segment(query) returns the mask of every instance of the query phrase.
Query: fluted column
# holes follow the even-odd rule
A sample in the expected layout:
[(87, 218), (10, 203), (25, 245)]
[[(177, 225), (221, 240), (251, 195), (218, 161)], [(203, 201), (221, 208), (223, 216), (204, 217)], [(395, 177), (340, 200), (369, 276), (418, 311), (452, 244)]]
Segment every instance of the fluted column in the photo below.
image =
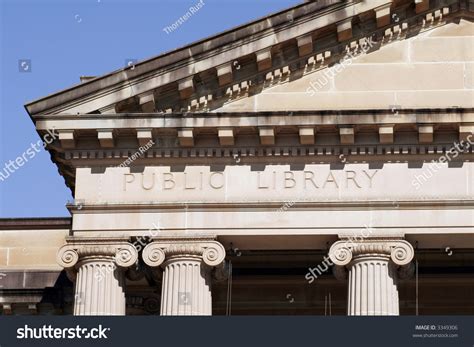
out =
[(125, 315), (126, 304), (125, 299), (125, 276), (124, 269), (132, 265), (137, 261), (138, 253), (135, 247), (123, 238), (68, 238), (67, 243), (58, 252), (58, 263), (65, 268), (69, 276), (75, 283), (74, 315)]
[(399, 315), (398, 278), (408, 273), (406, 270), (410, 265), (414, 255), (413, 247), (407, 242), (403, 240), (373, 240), (369, 239), (356, 243), (345, 241), (337, 241), (331, 248), (329, 254), (331, 259), (335, 265), (341, 267), (335, 270), (340, 274), (342, 269), (346, 268), (348, 273), (348, 300), (347, 315)]
[(209, 237), (199, 238), (165, 238), (156, 239), (145, 247), (142, 257), (145, 263), (154, 268), (161, 266), (163, 271), (161, 307), (161, 315), (212, 315), (212, 290), (213, 268), (217, 267), (222, 268), (225, 257), (225, 249), (221, 244)]

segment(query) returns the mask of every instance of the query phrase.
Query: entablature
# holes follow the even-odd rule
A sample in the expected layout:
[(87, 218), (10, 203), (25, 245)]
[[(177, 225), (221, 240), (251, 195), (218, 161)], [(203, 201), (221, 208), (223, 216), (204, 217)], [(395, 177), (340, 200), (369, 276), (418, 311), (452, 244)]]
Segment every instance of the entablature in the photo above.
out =
[(278, 161), (345, 162), (351, 160), (361, 161), (382, 160), (406, 161), (410, 158), (418, 160), (435, 160), (458, 146), (458, 160), (467, 160), (464, 156), (472, 154), (473, 148), (467, 141), (473, 142), (474, 124), (474, 113), (472, 109), (443, 109), (343, 111), (227, 113), (195, 113), (164, 115), (158, 114), (82, 115), (59, 115), (53, 119), (45, 116), (36, 121), (39, 134), (56, 133), (57, 137), (48, 147), (70, 187), (74, 185), (75, 169), (79, 167), (94, 167), (163, 165), (171, 161), (189, 165), (205, 162), (212, 164), (229, 164), (236, 165), (242, 161), (257, 163), (263, 159), (268, 163)]

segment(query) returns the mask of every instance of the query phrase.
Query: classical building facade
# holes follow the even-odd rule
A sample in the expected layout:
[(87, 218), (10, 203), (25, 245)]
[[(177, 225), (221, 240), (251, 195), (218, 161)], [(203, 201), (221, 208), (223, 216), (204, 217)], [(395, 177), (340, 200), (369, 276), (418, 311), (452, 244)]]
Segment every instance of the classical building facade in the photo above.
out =
[(0, 301), (3, 314), (131, 315), (136, 314), (186, 315), (237, 314), (391, 315), (408, 314), (474, 314), (474, 253), (474, 109), (474, 2), (465, 0), (324, 0), (308, 2), (101, 77), (83, 78), (81, 84), (25, 105), (40, 137), (52, 132), (55, 140), (46, 147), (75, 200), (67, 204), (72, 218), (0, 219)]

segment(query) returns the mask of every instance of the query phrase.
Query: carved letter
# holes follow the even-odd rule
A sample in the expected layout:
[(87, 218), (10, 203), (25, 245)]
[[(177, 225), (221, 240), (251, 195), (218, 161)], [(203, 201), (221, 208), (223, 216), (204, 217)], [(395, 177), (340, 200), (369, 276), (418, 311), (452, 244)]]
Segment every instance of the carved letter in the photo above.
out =
[[(174, 176), (172, 173), (164, 173), (163, 176), (163, 189), (167, 190), (172, 189), (175, 187), (175, 183)], [(170, 185), (167, 185), (167, 183), (170, 183)]]
[(310, 181), (313, 185), (315, 188), (319, 188), (315, 182), (314, 179), (314, 172), (310, 171), (304, 171), (304, 186), (305, 190), (307, 188), (306, 181)]
[[(284, 173), (285, 189), (288, 188), (294, 188), (296, 185), (296, 181), (294, 178), (294, 173), (290, 171), (285, 171)], [(290, 182), (291, 182), (289, 186), (288, 183)]]
[(257, 172), (258, 188), (259, 189), (267, 189), (270, 187), (268, 186), (262, 186), (261, 183), (261, 178), (260, 174), (263, 172), (258, 171), (260, 172)]
[(375, 170), (373, 174), (371, 175), (370, 176), (368, 172), (365, 171), (367, 170), (363, 170), (363, 171), (369, 179), (369, 188), (372, 188), (372, 180), (375, 175), (378, 171), (379, 170)]
[[(124, 191), (126, 191), (126, 187), (127, 183), (132, 183), (135, 179), (135, 178), (134, 174), (124, 174)], [(128, 180), (127, 177), (130, 177), (131, 179), (132, 180)]]
[(155, 183), (155, 173), (152, 173), (152, 181), (149, 187), (146, 187), (145, 182), (145, 175), (146, 174), (142, 173), (141, 178), (141, 182), (142, 188), (146, 190), (150, 190), (154, 187)]
[(188, 176), (187, 178), (187, 173), (184, 173), (184, 183), (185, 189), (196, 189), (196, 187), (191, 187), (193, 186), (189, 187), (187, 186)]
[[(210, 175), (209, 182), (210, 186), (214, 189), (219, 189), (223, 187), (224, 185), (224, 174), (221, 172), (215, 172)], [(222, 179), (220, 186), (216, 185), (213, 184), (213, 177), (216, 175), (221, 175)]]
[(324, 183), (323, 188), (325, 188), (327, 183), (330, 182), (334, 183), (336, 187), (336, 188), (340, 188), (339, 187), (335, 178), (332, 172), (333, 171), (329, 171), (329, 173), (325, 182)]
[(357, 183), (356, 178), (356, 172), (354, 171), (349, 171), (351, 170), (347, 171), (346, 172), (346, 188), (350, 187), (349, 186), (349, 180), (352, 180), (354, 183), (358, 188), (363, 188)]

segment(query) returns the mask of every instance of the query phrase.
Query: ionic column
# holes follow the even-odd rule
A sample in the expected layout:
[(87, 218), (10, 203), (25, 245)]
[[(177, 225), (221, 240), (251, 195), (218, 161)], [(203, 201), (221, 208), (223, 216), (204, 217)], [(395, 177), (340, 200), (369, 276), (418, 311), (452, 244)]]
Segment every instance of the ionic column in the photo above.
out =
[(134, 264), (138, 258), (138, 253), (135, 247), (124, 238), (67, 238), (67, 244), (60, 248), (57, 258), (59, 264), (66, 269), (68, 275), (75, 283), (74, 315), (125, 315), (126, 304), (125, 299), (125, 269)]
[(213, 267), (222, 268), (225, 257), (225, 249), (221, 244), (210, 237), (201, 238), (164, 238), (156, 239), (145, 247), (142, 254), (144, 262), (148, 265), (155, 268), (161, 266), (163, 270), (161, 305), (161, 315), (212, 315), (212, 299), (211, 284), (213, 277)]
[(363, 241), (354, 243), (350, 241), (339, 241), (333, 244), (329, 253), (331, 259), (336, 266), (336, 273), (347, 268), (348, 276), (348, 303), (347, 314), (364, 316), (369, 315), (399, 315), (398, 277), (407, 275), (409, 266), (414, 255), (413, 247), (407, 242), (403, 240), (379, 240), (368, 239)]

